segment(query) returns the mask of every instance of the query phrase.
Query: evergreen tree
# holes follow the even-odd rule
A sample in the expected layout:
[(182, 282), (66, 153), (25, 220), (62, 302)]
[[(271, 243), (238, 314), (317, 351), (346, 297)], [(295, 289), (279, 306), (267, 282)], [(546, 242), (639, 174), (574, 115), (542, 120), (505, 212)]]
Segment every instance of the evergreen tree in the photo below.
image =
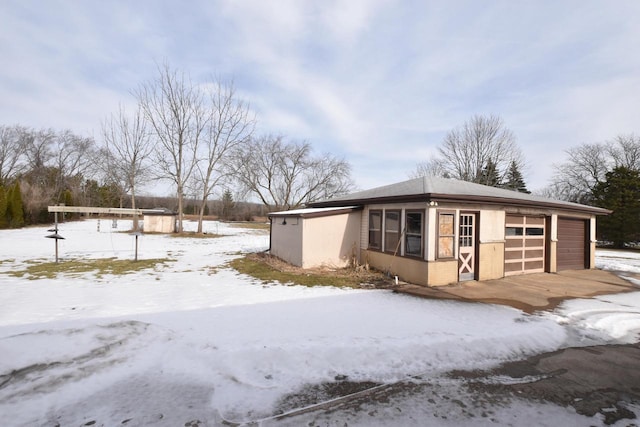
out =
[(524, 193), (530, 194), (530, 192), (527, 188), (521, 173), (516, 162), (511, 162), (510, 166), (505, 176), (505, 180), (503, 184), (503, 188)]
[(227, 189), (223, 194), (222, 201), (222, 215), (221, 215), (223, 219), (229, 219), (232, 215), (233, 211), (235, 207), (235, 203), (233, 200), (233, 196), (230, 190)]
[(479, 183), (482, 184), (495, 187), (499, 187), (501, 183), (501, 179), (497, 169), (496, 163), (491, 159), (489, 159), (486, 164), (483, 168), (480, 174)]
[(62, 198), (62, 202), (63, 202), (65, 206), (72, 206), (74, 205), (73, 196), (71, 190), (67, 189), (63, 192)]
[(7, 208), (9, 224), (10, 228), (19, 228), (24, 226), (24, 211), (21, 192), (20, 185), (17, 180), (14, 185), (10, 190), (7, 199)]
[(9, 224), (7, 216), (7, 208), (8, 206), (7, 193), (5, 190), (4, 186), (0, 185), (0, 229), (8, 228)]
[(616, 248), (623, 248), (625, 243), (638, 241), (640, 237), (640, 172), (624, 167), (618, 167), (606, 174), (606, 179), (595, 186), (593, 192), (593, 200), (596, 205), (614, 211), (609, 216), (598, 216), (597, 221), (597, 227), (600, 238), (611, 241)]

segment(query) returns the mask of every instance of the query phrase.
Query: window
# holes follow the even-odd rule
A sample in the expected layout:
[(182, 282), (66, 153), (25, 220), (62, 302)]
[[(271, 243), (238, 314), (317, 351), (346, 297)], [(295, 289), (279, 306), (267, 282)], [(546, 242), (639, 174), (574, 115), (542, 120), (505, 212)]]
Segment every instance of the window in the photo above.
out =
[(523, 227), (506, 227), (506, 236), (522, 236), (523, 234)]
[(474, 214), (460, 214), (459, 243), (459, 247), (466, 247), (466, 248), (474, 246)]
[(529, 236), (544, 236), (544, 228), (540, 227), (533, 227), (531, 228), (527, 227), (526, 230), (526, 235)]
[(406, 239), (405, 242), (405, 256), (411, 256), (422, 257), (422, 245), (423, 223), (423, 212), (414, 212), (410, 211), (406, 213), (405, 220)]
[(385, 235), (385, 240), (384, 247), (386, 252), (390, 252), (396, 254), (399, 248), (400, 228), (400, 210), (385, 210), (385, 221), (384, 225)]
[(438, 258), (454, 258), (454, 243), (455, 233), (454, 222), (455, 217), (454, 213), (440, 212), (438, 216)]
[(379, 210), (373, 210), (369, 212), (369, 241), (368, 248), (381, 250), (381, 239), (382, 235), (381, 231), (382, 217), (382, 212)]

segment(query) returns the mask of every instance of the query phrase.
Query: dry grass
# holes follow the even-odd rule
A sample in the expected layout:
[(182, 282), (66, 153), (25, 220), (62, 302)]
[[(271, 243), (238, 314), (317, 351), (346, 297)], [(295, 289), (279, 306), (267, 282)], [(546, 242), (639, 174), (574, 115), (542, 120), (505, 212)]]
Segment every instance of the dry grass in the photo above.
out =
[(277, 258), (264, 253), (253, 253), (237, 259), (230, 262), (230, 266), (241, 273), (249, 275), (267, 283), (275, 282), (307, 286), (328, 286), (358, 288), (388, 288), (393, 286), (393, 282), (383, 274), (379, 272), (362, 268), (344, 268), (334, 269), (326, 268), (304, 269), (293, 266)]
[(57, 263), (53, 262), (32, 262), (23, 270), (17, 270), (6, 273), (16, 277), (25, 277), (31, 280), (49, 278), (55, 278), (59, 274), (75, 276), (94, 271), (97, 277), (101, 277), (106, 274), (118, 275), (122, 275), (131, 273), (146, 269), (154, 269), (159, 265), (175, 261), (167, 258), (155, 259), (147, 259), (135, 261), (112, 258), (104, 259), (86, 260), (76, 260), (62, 261)]

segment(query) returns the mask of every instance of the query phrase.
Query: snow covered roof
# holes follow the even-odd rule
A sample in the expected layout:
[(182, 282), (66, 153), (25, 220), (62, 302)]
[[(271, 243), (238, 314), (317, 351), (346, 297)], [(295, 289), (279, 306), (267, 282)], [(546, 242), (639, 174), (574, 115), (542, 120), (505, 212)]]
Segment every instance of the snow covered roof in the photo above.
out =
[(304, 208), (286, 211), (274, 212), (268, 214), (269, 217), (275, 216), (279, 217), (288, 216), (297, 216), (306, 218), (311, 217), (317, 217), (341, 214), (350, 212), (360, 208), (356, 206), (340, 206), (338, 207), (312, 208)]
[(422, 177), (398, 183), (358, 192), (310, 204), (313, 207), (335, 207), (343, 205), (360, 205), (374, 203), (421, 201), (442, 201), (473, 202), (534, 207), (551, 207), (597, 214), (607, 214), (611, 212), (601, 208), (556, 200), (544, 197), (453, 179), (430, 177)]

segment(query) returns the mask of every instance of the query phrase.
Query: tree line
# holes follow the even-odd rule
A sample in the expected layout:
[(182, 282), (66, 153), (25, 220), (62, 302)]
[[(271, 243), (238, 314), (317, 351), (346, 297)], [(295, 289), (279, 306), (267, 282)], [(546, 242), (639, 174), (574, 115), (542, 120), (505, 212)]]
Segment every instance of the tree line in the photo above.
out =
[[(206, 82), (194, 83), (186, 73), (161, 63), (157, 68), (157, 76), (131, 90), (137, 103), (131, 112), (121, 107), (103, 120), (99, 139), (78, 135), (70, 130), (33, 129), (18, 125), (10, 126), (0, 125), (0, 228), (48, 222), (47, 205), (57, 204), (137, 208), (138, 189), (154, 180), (170, 181), (174, 188), (179, 231), (181, 231), (186, 199), (197, 216), (199, 233), (211, 198), (218, 197), (222, 204), (221, 212), (228, 218), (236, 200), (252, 198), (261, 202), (268, 211), (292, 209), (320, 199), (326, 199), (351, 191), (354, 186), (349, 162), (329, 153), (317, 154), (309, 142), (292, 140), (282, 135), (257, 134), (257, 117), (247, 102), (239, 98), (233, 83), (213, 78)], [(619, 247), (630, 241), (640, 241), (640, 137), (630, 133), (602, 143), (585, 143), (566, 151), (568, 161), (555, 165), (551, 184), (539, 193), (548, 197), (607, 208), (614, 211), (612, 215), (598, 218), (598, 235)], [(527, 163), (513, 133), (497, 115), (475, 115), (445, 135), (434, 156), (417, 164), (411, 176), (436, 176), (463, 180), (521, 192), (529, 193), (522, 172)]]
[(555, 172), (550, 185), (544, 190), (545, 195), (563, 200), (602, 207), (614, 211), (610, 215), (598, 217), (597, 223), (599, 239), (616, 248), (623, 248), (630, 244), (636, 245), (640, 240), (640, 136), (632, 133), (619, 135), (607, 141), (594, 143), (585, 143), (566, 150), (567, 158), (565, 162), (554, 165)]
[[(597, 217), (597, 236), (605, 243), (617, 248), (624, 248), (630, 243), (637, 245), (640, 240), (640, 136), (633, 134), (621, 134), (608, 141), (581, 144), (565, 151), (567, 161), (553, 165), (554, 173), (548, 186), (540, 191), (540, 195), (560, 200), (612, 209), (612, 214)], [(461, 125), (448, 132), (432, 158), (417, 164), (411, 176), (436, 176), (452, 178), (521, 192), (529, 193), (521, 172), (526, 162), (513, 134), (505, 125), (500, 117), (493, 115), (476, 115)]]
[(317, 154), (309, 142), (289, 139), (282, 135), (259, 135), (256, 131), (257, 120), (248, 103), (238, 97), (233, 83), (211, 78), (208, 82), (194, 83), (186, 73), (163, 64), (158, 66), (156, 78), (139, 84), (132, 92), (137, 102), (132, 112), (121, 107), (102, 121), (100, 140), (78, 135), (69, 130), (32, 129), (21, 126), (0, 126), (0, 227), (16, 227), (48, 221), (47, 205), (57, 204), (118, 207), (123, 206), (126, 197), (129, 206), (137, 208), (136, 197), (140, 188), (154, 180), (169, 180), (175, 191), (178, 216), (178, 231), (182, 231), (186, 197), (197, 200), (198, 232), (202, 232), (202, 221), (212, 196), (222, 197), (228, 203), (224, 215), (229, 215), (231, 189), (235, 189), (236, 199), (256, 197), (270, 210), (291, 209), (321, 198), (329, 198), (345, 192), (353, 186), (350, 163), (329, 153)]

